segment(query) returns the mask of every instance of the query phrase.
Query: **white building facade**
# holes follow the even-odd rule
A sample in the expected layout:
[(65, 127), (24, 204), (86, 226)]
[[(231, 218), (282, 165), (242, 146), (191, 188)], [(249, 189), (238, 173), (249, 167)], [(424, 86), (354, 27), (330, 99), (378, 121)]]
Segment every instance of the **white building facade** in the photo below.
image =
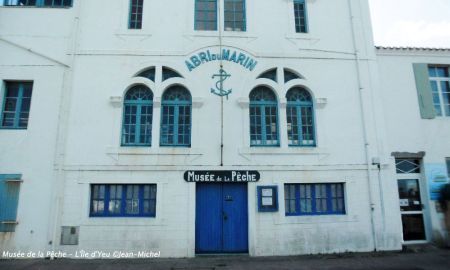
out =
[(450, 118), (448, 77), (450, 54), (448, 50), (401, 50), (373, 47), (368, 1), (352, 0), (325, 1), (317, 0), (259, 1), (253, 0), (195, 0), (170, 2), (152, 0), (110, 1), (6, 1), (0, 8), (0, 102), (2, 106), (0, 137), (0, 251), (62, 251), (74, 258), (77, 251), (129, 252), (160, 251), (161, 257), (188, 257), (208, 253), (247, 253), (251, 256), (290, 255), (401, 249), (402, 244), (445, 241), (442, 214), (436, 203), (436, 188), (447, 181), (446, 160), (450, 155), (448, 122)]

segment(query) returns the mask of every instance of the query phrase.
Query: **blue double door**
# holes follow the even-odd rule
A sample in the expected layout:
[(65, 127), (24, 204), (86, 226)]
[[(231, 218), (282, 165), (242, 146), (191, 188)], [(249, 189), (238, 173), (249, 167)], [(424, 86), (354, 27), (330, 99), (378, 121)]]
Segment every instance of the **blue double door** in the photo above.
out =
[(247, 183), (196, 183), (196, 253), (248, 253), (248, 217), (247, 194)]

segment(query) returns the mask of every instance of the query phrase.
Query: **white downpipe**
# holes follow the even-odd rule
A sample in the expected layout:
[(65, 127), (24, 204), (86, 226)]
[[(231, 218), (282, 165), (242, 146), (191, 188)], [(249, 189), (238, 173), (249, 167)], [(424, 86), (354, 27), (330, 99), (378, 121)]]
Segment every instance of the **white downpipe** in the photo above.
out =
[(355, 31), (356, 31), (355, 19), (354, 15), (353, 10), (352, 0), (348, 0), (348, 8), (350, 13), (350, 17), (352, 38), (353, 47), (355, 55), (355, 60), (357, 75), (359, 100), (361, 116), (361, 122), (363, 131), (366, 167), (368, 183), (369, 208), (371, 219), (371, 228), (374, 246), (374, 250), (377, 251), (378, 247), (376, 231), (374, 218), (375, 204), (373, 200), (372, 189), (371, 184), (373, 181), (371, 173), (371, 165), (370, 148), (369, 150), (370, 143), (368, 138), (368, 134), (366, 124), (366, 117), (364, 109), (364, 101), (363, 97), (362, 92), (364, 88), (362, 84), (361, 72), (360, 70), (361, 68), (359, 52), (357, 46), (356, 35)]
[[(61, 217), (60, 210), (62, 206), (64, 193), (65, 181), (64, 167), (66, 143), (68, 128), (68, 123), (70, 111), (70, 104), (73, 85), (73, 74), (75, 59), (75, 55), (77, 51), (77, 45), (79, 30), (79, 20), (81, 9), (81, 5), (82, 1), (78, 1), (76, 7), (75, 15), (72, 28), (72, 41), (70, 51), (71, 57), (69, 67), (64, 71), (63, 84), (60, 97), (60, 104), (58, 120), (58, 132), (55, 152), (56, 170), (54, 189), (54, 194), (55, 202), (53, 214), (53, 221), (51, 241), (51, 248), (54, 254), (56, 250), (58, 235), (57, 235)], [(53, 254), (50, 259), (54, 259)]]

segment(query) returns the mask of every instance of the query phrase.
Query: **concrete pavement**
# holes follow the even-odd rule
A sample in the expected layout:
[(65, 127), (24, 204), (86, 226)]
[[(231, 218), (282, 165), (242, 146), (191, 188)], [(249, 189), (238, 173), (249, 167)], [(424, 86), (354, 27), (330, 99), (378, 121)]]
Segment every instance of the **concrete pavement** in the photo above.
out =
[(296, 269), (312, 270), (316, 269), (339, 270), (364, 270), (368, 269), (385, 270), (450, 270), (450, 250), (446, 249), (428, 248), (429, 249), (418, 251), (371, 253), (358, 253), (329, 255), (274, 257), (223, 256), (203, 256), (186, 259), (137, 259), (131, 260), (127, 259), (121, 260), (71, 260), (67, 259), (47, 260), (0, 260), (0, 270), (34, 269), (39, 270), (71, 270), (75, 269), (92, 270), (106, 269), (129, 270), (136, 269), (157, 270), (161, 269), (180, 270), (214, 270), (275, 269), (279, 270)]

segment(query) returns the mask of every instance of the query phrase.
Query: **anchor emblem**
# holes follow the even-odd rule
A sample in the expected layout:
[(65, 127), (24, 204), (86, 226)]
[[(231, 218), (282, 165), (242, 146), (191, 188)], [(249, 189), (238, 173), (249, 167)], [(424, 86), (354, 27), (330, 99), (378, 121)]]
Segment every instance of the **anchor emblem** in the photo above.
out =
[(219, 73), (212, 76), (212, 79), (219, 78), (219, 79), (216, 83), (216, 89), (211, 88), (211, 93), (212, 93), (221, 97), (226, 96), (228, 100), (228, 95), (231, 94), (232, 90), (232, 89), (225, 90), (224, 87), (224, 81), (228, 79), (228, 78), (232, 76), (226, 72), (223, 68), (220, 68)]

